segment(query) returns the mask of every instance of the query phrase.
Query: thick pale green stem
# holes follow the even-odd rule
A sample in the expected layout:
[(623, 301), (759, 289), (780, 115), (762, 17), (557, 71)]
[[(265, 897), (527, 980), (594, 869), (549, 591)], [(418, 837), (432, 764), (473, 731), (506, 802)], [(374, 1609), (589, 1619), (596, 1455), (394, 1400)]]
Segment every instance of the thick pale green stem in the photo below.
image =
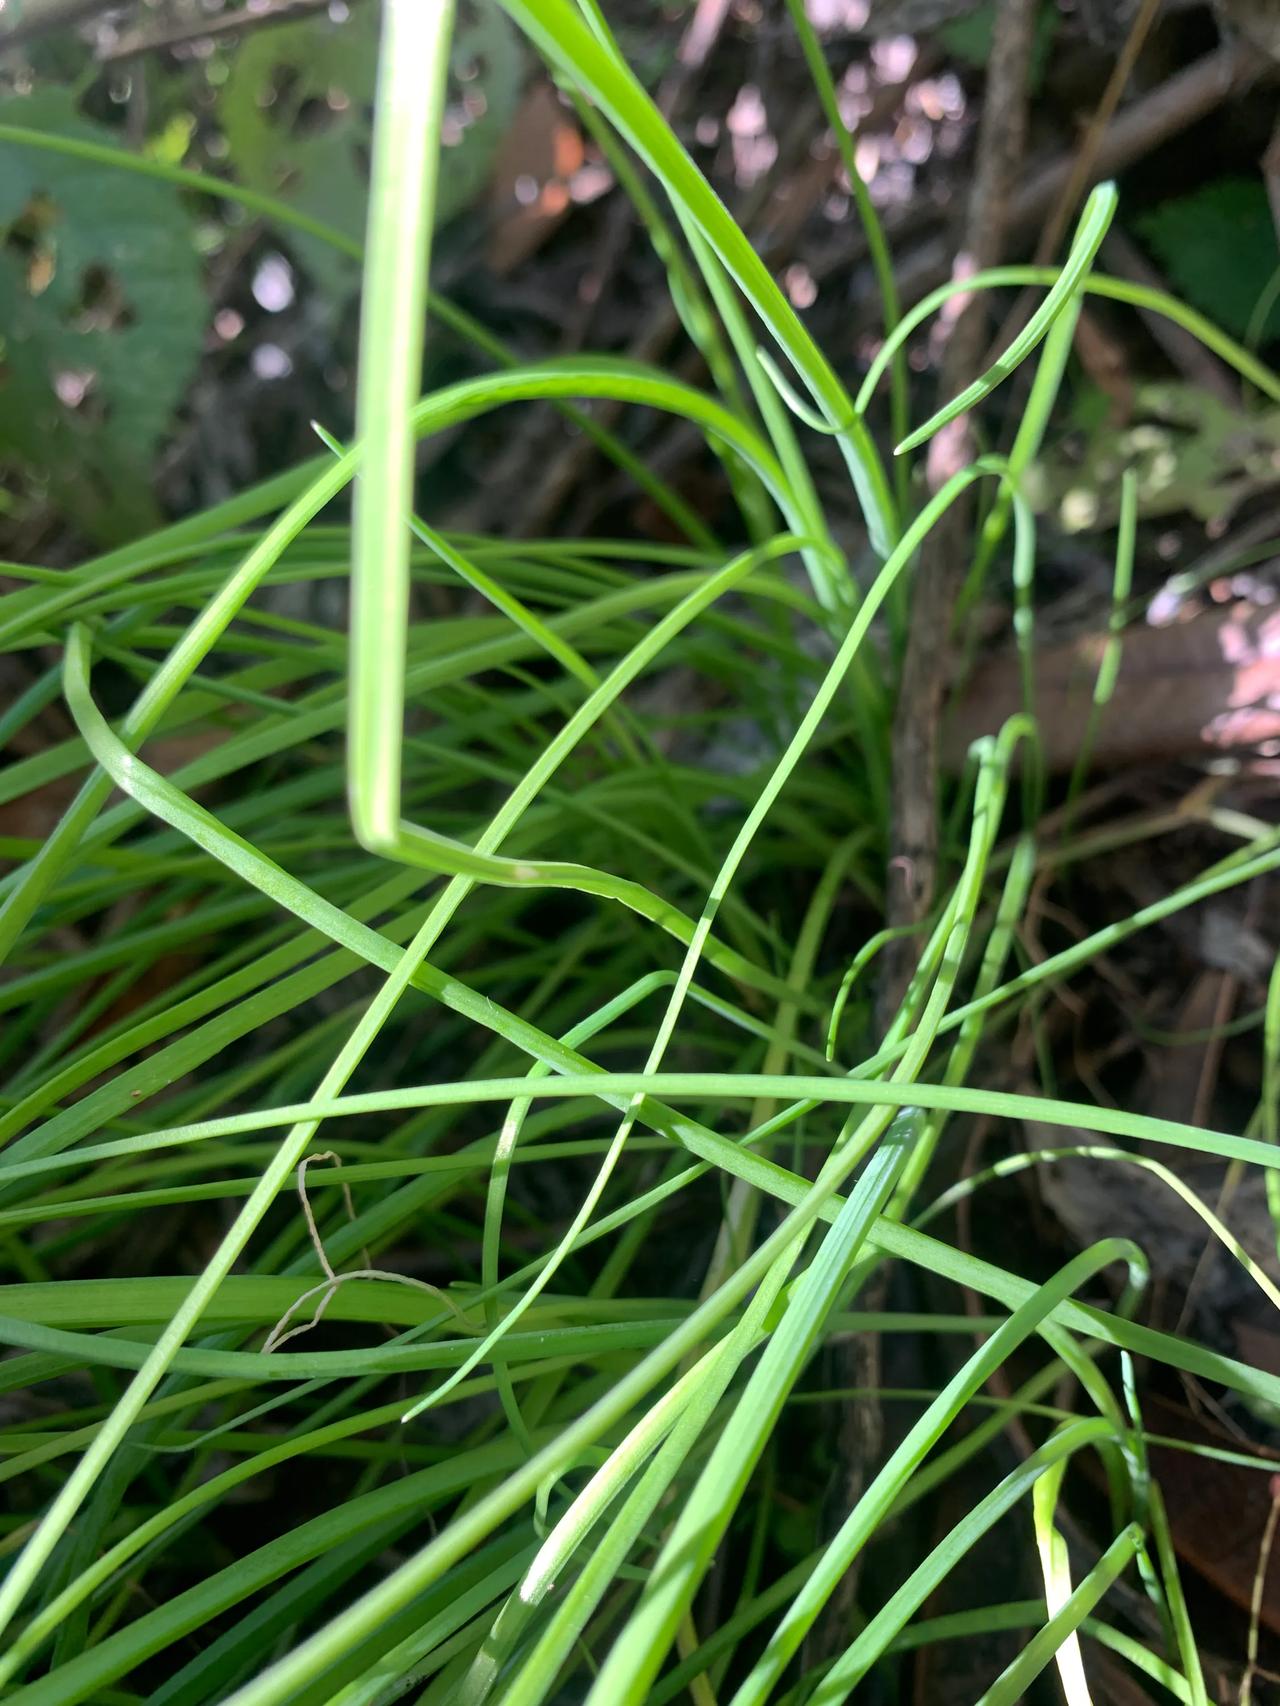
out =
[(415, 440), (411, 412), (419, 394), (429, 259), (453, 0), (386, 0), (374, 137), (374, 162), (359, 348), (356, 426), (365, 451), (354, 506), (349, 787), (353, 825), (360, 842), (377, 852), (396, 840), (399, 822), (410, 551), (409, 517), (412, 513)]

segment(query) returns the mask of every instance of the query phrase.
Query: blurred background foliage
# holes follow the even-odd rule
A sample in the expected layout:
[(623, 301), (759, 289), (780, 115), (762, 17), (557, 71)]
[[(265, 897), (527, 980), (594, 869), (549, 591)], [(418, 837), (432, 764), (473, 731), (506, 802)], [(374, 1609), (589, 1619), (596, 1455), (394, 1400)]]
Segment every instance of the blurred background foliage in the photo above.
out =
[[(51, 503), (79, 533), (102, 543), (133, 536), (157, 519), (157, 478), (174, 449), (175, 416), (186, 408), (188, 436), (197, 429), (201, 398), (192, 389), (246, 376), (265, 382), (284, 376), (298, 359), (321, 357), (334, 393), (345, 393), (349, 313), (359, 280), (358, 261), (303, 233), (275, 229), (235, 203), (6, 139), (0, 185), (0, 444), (9, 509)], [(38, 5), (6, 14), (19, 38), (0, 59), (0, 124), (133, 151), (171, 166), (215, 175), (277, 199), (359, 243), (364, 225), (378, 13), (374, 5), (289, 8), (297, 21), (280, 24), (260, 13), (243, 31), (200, 35), (233, 7), (120, 7), (74, 30), (54, 13), (46, 34)], [(498, 7), (465, 5), (455, 41), (447, 161), (439, 206), (443, 222), (470, 204), (483, 187), (519, 97), (524, 57), (513, 28)], [(301, 304), (305, 313), (291, 333), (295, 348), (242, 334), (255, 309), (268, 317)], [(240, 470), (214, 457), (225, 478), (251, 474), (264, 457), (246, 447)], [(170, 501), (188, 494), (169, 482)]]
[[(0, 21), (0, 556), (58, 564), (224, 497), (247, 482), (315, 452), (311, 418), (349, 432), (359, 243), (364, 225), (378, 8), (365, 0), (131, 0), (11, 0)], [(500, 334), (546, 353), (593, 319), (596, 345), (623, 350), (646, 336), (638, 266), (608, 312), (565, 295), (630, 234), (605, 214), (576, 222), (559, 260), (542, 252), (569, 212), (613, 188), (613, 172), (492, 0), (462, 0), (453, 53), (441, 183), (436, 275)], [(951, 170), (939, 147), (964, 158), (966, 82), (981, 79), (991, 37), (991, 0), (811, 0), (812, 19), (838, 59), (852, 48), (841, 96), (864, 123), (865, 170), (893, 237), (945, 216)], [(1252, 142), (1225, 150), (1191, 132), (1184, 147), (1129, 176), (1121, 203), (1124, 234), (1169, 287), (1253, 348), (1280, 336), (1280, 258), (1267, 178)], [(1144, 513), (1220, 518), (1268, 478), (1276, 429), (1270, 417), (1256, 422), (1245, 446), (1193, 380), (1172, 414), (1167, 394), (1130, 385), (1121, 401), (1086, 361), (1075, 411), (1050, 446), (1035, 492), (1071, 531), (1106, 521), (1114, 503), (1081, 520), (1063, 500), (1093, 470), (1177, 460), (1173, 478), (1144, 485)], [(740, 216), (793, 129), (805, 127), (764, 12), (735, 0), (735, 51), (704, 66), (682, 134)], [(1085, 113), (1133, 8), (1043, 0), (1033, 69), (1044, 125)], [(12, 127), (118, 148), (272, 197), (347, 238), (351, 255), (227, 200), (17, 142)], [(1215, 39), (1237, 39), (1265, 60), (1268, 47), (1221, 7), (1167, 0), (1136, 83), (1158, 81)], [(623, 0), (609, 15), (639, 75), (655, 91), (676, 71), (675, 48), (697, 12), (692, 0)], [(880, 113), (904, 55), (915, 60), (904, 87), (956, 87), (928, 167), (909, 165), (921, 117)], [(807, 308), (813, 245), (809, 231), (786, 278), (797, 306)], [(1124, 356), (1139, 381), (1169, 377), (1130, 342)], [(825, 228), (847, 219), (839, 193), (822, 204)], [(838, 314), (840, 279), (814, 312)], [(824, 128), (813, 111), (808, 134), (816, 157)], [(431, 360), (450, 360), (449, 339), (433, 343)], [(847, 354), (865, 367), (866, 336)], [(850, 266), (846, 294), (863, 288)], [(914, 365), (933, 365), (927, 343)]]

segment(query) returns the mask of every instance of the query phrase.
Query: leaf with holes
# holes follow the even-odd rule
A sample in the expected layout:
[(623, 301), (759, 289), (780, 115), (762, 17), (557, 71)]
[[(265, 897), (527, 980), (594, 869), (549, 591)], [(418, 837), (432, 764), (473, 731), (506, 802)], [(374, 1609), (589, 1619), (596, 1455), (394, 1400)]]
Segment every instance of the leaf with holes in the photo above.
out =
[[(250, 35), (237, 53), (219, 99), (219, 113), (233, 170), (245, 182), (362, 241), (365, 224), (371, 105), (375, 81), (378, 8), (360, 7), (341, 20), (321, 18)], [(450, 99), (445, 118), (437, 216), (442, 221), (464, 208), (481, 189), (519, 94), (522, 60), (514, 28), (495, 4), (464, 5), (454, 35), (451, 57)], [(358, 287), (357, 263), (304, 236), (291, 235), (290, 242), (319, 285), (340, 299)]]
[[(88, 532), (102, 538), (122, 537), (153, 519), (150, 478), (154, 455), (198, 359), (206, 306), (191, 223), (177, 192), (166, 184), (33, 149), (11, 148), (0, 172), (0, 454), (26, 463), (57, 506)], [(97, 142), (112, 143), (111, 133), (79, 116), (70, 93), (53, 89), (0, 103), (4, 121)]]
[(464, 209), (483, 187), (514, 114), (521, 91), (524, 62), (520, 42), (507, 15), (494, 4), (475, 4), (462, 7), (452, 42), (448, 105), (441, 139), (443, 147), (436, 203), (436, 220), (440, 224)]
[[(236, 52), (219, 99), (218, 114), (226, 139), (232, 172), (243, 181), (338, 229), (356, 240), (363, 240), (370, 138), (370, 105), (375, 81), (378, 7), (359, 7), (342, 22), (323, 17), (272, 30), (251, 33)], [(290, 234), (291, 245), (322, 287), (345, 295), (358, 284), (358, 266), (324, 245)]]

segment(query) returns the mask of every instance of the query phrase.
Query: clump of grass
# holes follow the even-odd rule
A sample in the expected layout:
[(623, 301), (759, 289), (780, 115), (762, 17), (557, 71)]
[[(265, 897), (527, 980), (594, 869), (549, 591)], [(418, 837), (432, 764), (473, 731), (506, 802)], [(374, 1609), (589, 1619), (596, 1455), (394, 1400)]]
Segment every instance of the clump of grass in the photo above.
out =
[[(630, 73), (591, 0), (508, 0), (508, 9), (564, 82), (656, 177), (671, 211), (645, 206), (724, 395), (618, 360), (513, 361), (419, 397), (421, 341), (429, 310), (427, 264), (449, 13), (437, 0), (386, 0), (360, 357), (358, 440), (162, 532), (57, 576), (33, 569), (0, 611), (7, 647), (62, 646), (64, 661), (5, 714), (10, 735), (61, 694), (77, 732), (6, 772), (5, 799), (75, 780), (78, 791), (45, 843), (6, 843), (0, 945), (6, 959), (0, 1234), (13, 1277), (0, 1298), (4, 1390), (25, 1397), (0, 1439), (9, 1491), (0, 1676), (21, 1706), (148, 1700), (156, 1706), (536, 1702), (840, 1700), (914, 1646), (1005, 1629), (1020, 1639), (982, 1700), (1012, 1703), (1053, 1663), (1074, 1706), (1088, 1698), (1082, 1628), (1180, 1701), (1207, 1699), (1132, 1375), (1136, 1355), (1275, 1405), (1280, 1379), (1138, 1321), (1145, 1267), (1137, 1247), (1108, 1238), (1040, 1282), (959, 1249), (939, 1215), (957, 1196), (947, 1123), (973, 1114), (1051, 1126), (1273, 1169), (1271, 1144), (1107, 1108), (973, 1087), (974, 1058), (1032, 1000), (1138, 930), (1277, 867), (1280, 832), (1231, 820), (1241, 843), (1192, 882), (1048, 959), (1018, 968), (1017, 928), (1039, 865), (1037, 769), (1011, 806), (1011, 768), (1037, 744), (1031, 708), (975, 749), (946, 893), (925, 933), (918, 974), (886, 1036), (870, 1032), (892, 698), (875, 624), (945, 507), (976, 481), (993, 493), (974, 560), (989, 567), (1011, 534), (1020, 614), (1030, 613), (1036, 536), (1018, 487), (1064, 375), (1062, 332), (1088, 289), (1174, 314), (1274, 396), (1261, 365), (1176, 304), (1091, 271), (1115, 192), (1095, 191), (1062, 268), (1003, 268), (964, 287), (1041, 283), (1047, 292), (1014, 350), (902, 441), (905, 454), (1045, 347), (1011, 458), (984, 457), (926, 502), (887, 470), (867, 421), (880, 375), (939, 294), (900, 321), (855, 400)], [(687, 544), (452, 537), (412, 515), (415, 442), (520, 399), (577, 406), (596, 397), (664, 410), (696, 424), (726, 464), (744, 512), (740, 538), (722, 541), (618, 441), (598, 435), (686, 530)], [(768, 1486), (821, 1346), (845, 1332), (937, 1337), (945, 1369), (837, 1529), (784, 1568)], [(805, 1645), (838, 1581), (890, 1525), (939, 1488), (984, 1485), (950, 1529), (894, 1579), (868, 1582), (865, 1621), (819, 1666)], [(1017, 1599), (930, 1621), (925, 1601), (998, 1523), (1029, 1542)], [(815, 426), (837, 440), (881, 567), (858, 587), (809, 478), (802, 439)], [(988, 1299), (989, 1316), (860, 1312), (859, 1293), (887, 1259)], [(1096, 1452), (1111, 1488), (1111, 1538), (1074, 1574), (1058, 1525), (1073, 1463)], [(694, 671), (755, 726), (759, 758), (732, 772), (714, 761), (717, 718), (631, 691)], [(339, 580), (351, 572), (352, 635), (281, 611), (271, 591)], [(1142, 1644), (1109, 1614), (1108, 1589), (1126, 1572), (1154, 1607), (1159, 1644)], [(1032, 1430), (1034, 1450), (1011, 1470), (994, 1447), (1010, 1417)], [(835, 964), (837, 909), (851, 892), (866, 931)], [(1113, 1307), (1081, 1301), (1111, 1269), (1126, 1280)], [(1014, 1360), (1014, 1396), (991, 1409), (984, 1384)], [(172, 736), (192, 755), (167, 768), (147, 743)], [(1116, 603), (1127, 593), (1133, 517), (1127, 505)], [(95, 150), (98, 169), (170, 170)], [(350, 529), (326, 511), (355, 482)], [(1071, 1374), (1074, 1410), (1046, 1403)]]

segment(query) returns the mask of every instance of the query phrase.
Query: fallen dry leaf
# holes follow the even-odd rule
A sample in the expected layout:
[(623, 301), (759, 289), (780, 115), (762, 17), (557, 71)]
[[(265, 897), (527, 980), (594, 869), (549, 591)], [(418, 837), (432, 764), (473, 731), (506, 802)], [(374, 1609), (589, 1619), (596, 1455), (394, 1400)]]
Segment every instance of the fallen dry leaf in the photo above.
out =
[(565, 216), (573, 202), (575, 181), (587, 164), (582, 136), (547, 79), (534, 82), (524, 94), (496, 158), (489, 196), (493, 224), (486, 256), (489, 266), (499, 275), (512, 271), (538, 249)]
[[(1095, 764), (1106, 767), (1174, 757), (1189, 758), (1256, 746), (1272, 757), (1280, 740), (1280, 609), (1242, 602), (1165, 627), (1134, 626), (1125, 632), (1119, 676), (1112, 696), (1099, 721), (1092, 748)], [(1088, 719), (1106, 635), (1094, 632), (1035, 654), (1035, 706), (1047, 763), (1055, 771), (1067, 770), (1075, 760)], [(973, 739), (994, 732), (1022, 706), (1019, 665), (1013, 653), (1004, 653), (976, 670), (948, 721), (943, 748), (947, 766), (958, 769)]]

